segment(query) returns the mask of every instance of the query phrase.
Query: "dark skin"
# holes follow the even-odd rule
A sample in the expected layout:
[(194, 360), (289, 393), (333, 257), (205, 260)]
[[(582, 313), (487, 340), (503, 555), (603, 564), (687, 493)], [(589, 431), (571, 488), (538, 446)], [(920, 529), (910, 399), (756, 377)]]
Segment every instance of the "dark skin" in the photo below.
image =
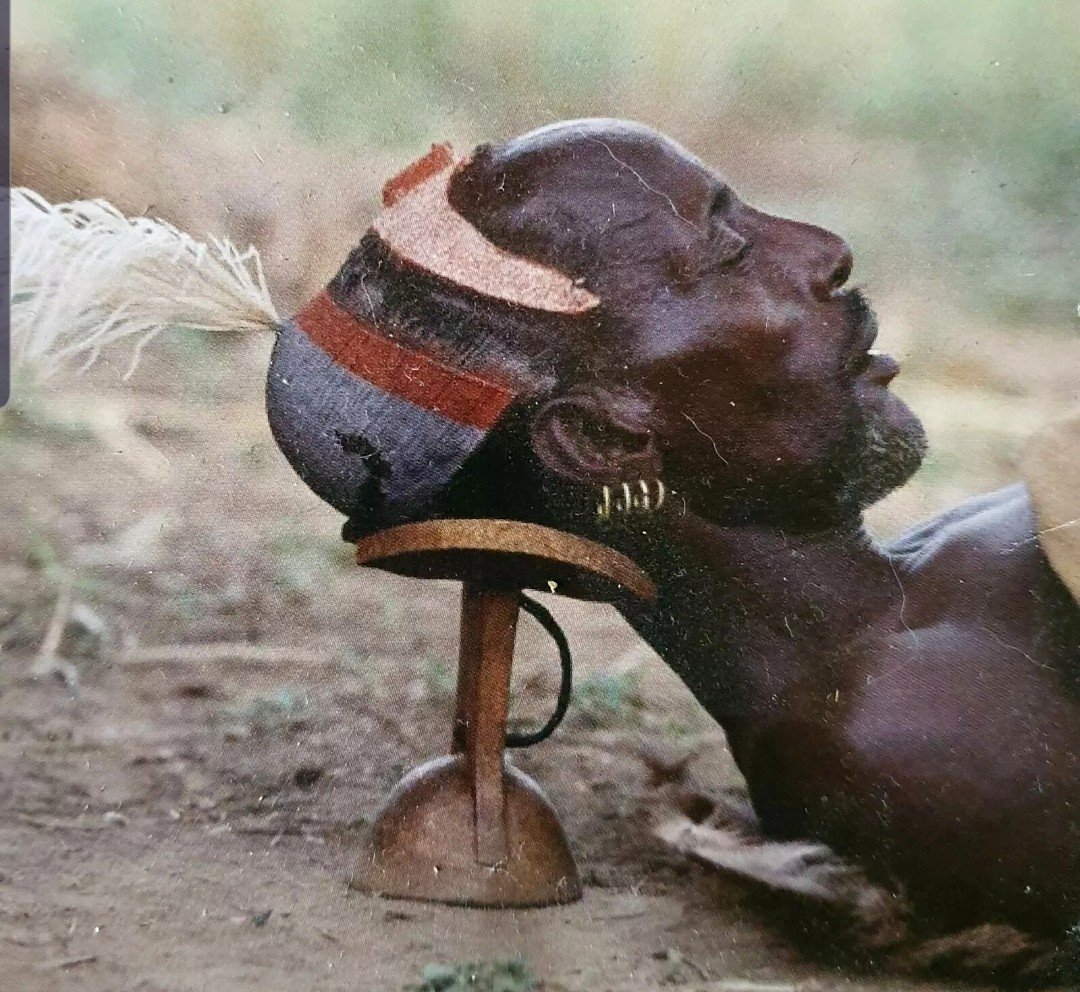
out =
[[(853, 260), (845, 242), (820, 228), (770, 216), (743, 203), (716, 173), (665, 137), (621, 121), (559, 124), (478, 154), (451, 186), (451, 202), (492, 240), (578, 278), (603, 301), (599, 313), (545, 325), (543, 336), (558, 383), (535, 397), (476, 461), (451, 509), (499, 511), (575, 529), (631, 552), (657, 578), (661, 599), (650, 612), (626, 606), (625, 615), (724, 727), (765, 831), (776, 838), (818, 838), (883, 880), (901, 882), (925, 918), (944, 927), (998, 919), (1057, 937), (1080, 918), (1080, 612), (1040, 551), (1029, 497), (1020, 485), (970, 501), (883, 548), (863, 531), (862, 510), (917, 469), (925, 444), (918, 420), (888, 388), (899, 366), (871, 350), (877, 327), (861, 295), (847, 287)], [(591, 514), (601, 484), (657, 477), (675, 491), (665, 512), (597, 524)]]

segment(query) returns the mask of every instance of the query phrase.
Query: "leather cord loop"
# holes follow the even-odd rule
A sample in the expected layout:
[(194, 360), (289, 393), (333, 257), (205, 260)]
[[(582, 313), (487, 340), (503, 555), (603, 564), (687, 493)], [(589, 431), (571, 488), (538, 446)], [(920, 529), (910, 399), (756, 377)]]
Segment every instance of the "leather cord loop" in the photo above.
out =
[(572, 659), (568, 640), (552, 614), (541, 604), (522, 593), (519, 600), (520, 608), (537, 620), (554, 641), (559, 651), (561, 674), (560, 688), (555, 708), (550, 718), (541, 728), (530, 732), (508, 732), (505, 739), (507, 748), (524, 748), (542, 742), (552, 735), (562, 721), (570, 704), (572, 692)]

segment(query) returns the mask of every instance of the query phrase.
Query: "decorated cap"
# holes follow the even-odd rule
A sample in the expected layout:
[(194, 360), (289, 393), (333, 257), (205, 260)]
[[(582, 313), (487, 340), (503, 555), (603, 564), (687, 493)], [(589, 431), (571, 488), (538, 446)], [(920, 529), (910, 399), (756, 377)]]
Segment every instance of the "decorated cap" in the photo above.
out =
[[(347, 516), (380, 526), (423, 517), (518, 395), (518, 387), (498, 368), (465, 371), (437, 354), (392, 338), (389, 333), (343, 308), (326, 289), (279, 327), (268, 376), (266, 399), (269, 423), (277, 443), (301, 478), (316, 494)], [(450, 145), (440, 145), (385, 183), (382, 209), (371, 229), (399, 264), (486, 297), (522, 308), (576, 316), (597, 307), (599, 299), (561, 272), (498, 248), (452, 207), (447, 194), (452, 175), (468, 161), (455, 162)]]

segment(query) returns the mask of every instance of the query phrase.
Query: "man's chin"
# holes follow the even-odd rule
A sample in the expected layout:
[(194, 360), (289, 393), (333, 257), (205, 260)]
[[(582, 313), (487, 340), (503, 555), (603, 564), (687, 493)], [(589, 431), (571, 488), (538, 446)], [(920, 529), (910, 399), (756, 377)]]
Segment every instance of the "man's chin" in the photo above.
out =
[(919, 468), (927, 451), (928, 443), (922, 423), (904, 402), (884, 387), (858, 396), (858, 418), (845, 462), (846, 498), (862, 508), (868, 507), (907, 482)]

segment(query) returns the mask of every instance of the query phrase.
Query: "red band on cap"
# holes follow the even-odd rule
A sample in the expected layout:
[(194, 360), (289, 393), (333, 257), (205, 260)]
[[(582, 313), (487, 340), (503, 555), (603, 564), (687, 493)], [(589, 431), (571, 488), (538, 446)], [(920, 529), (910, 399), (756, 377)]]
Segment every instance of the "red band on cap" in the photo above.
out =
[(450, 166), (453, 162), (453, 152), (449, 143), (433, 144), (428, 153), (415, 161), (385, 182), (382, 191), (382, 200), (384, 207), (391, 207), (417, 186)]
[(307, 336), (338, 364), (380, 389), (465, 426), (488, 430), (495, 425), (516, 394), (506, 387), (444, 365), (427, 355), (407, 348), (387, 338), (336, 304), (324, 289), (293, 318)]

